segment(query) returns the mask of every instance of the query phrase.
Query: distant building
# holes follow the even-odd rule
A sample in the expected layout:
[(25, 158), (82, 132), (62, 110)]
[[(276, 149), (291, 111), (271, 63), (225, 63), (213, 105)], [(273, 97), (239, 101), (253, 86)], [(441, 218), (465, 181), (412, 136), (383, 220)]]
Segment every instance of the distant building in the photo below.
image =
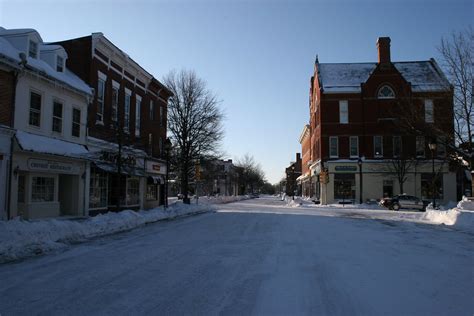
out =
[(229, 160), (213, 160), (203, 163), (200, 167), (200, 172), (197, 184), (199, 195), (208, 195), (235, 196), (239, 194), (239, 176), (238, 171), (232, 160), (228, 159)]
[[(445, 202), (456, 199), (456, 175), (449, 168), (446, 157), (454, 138), (453, 115), (453, 90), (440, 68), (434, 59), (423, 61), (392, 62), (390, 51), (390, 38), (382, 37), (377, 40), (378, 62), (362, 63), (322, 63), (316, 58), (313, 75), (310, 81), (309, 127), (305, 127), (301, 140), (303, 154), (310, 148), (310, 157), (303, 158), (306, 163), (311, 162), (309, 169), (304, 172), (303, 184), (309, 183), (308, 176), (311, 180), (311, 195), (325, 203), (351, 200), (357, 202), (405, 193), (428, 199), (435, 195), (437, 199)], [(410, 160), (410, 166), (406, 171), (406, 180), (401, 191), (394, 164)], [(412, 132), (406, 127), (407, 123), (417, 127), (424, 126), (427, 130), (437, 130), (439, 134)], [(436, 137), (435, 164), (435, 178), (432, 172), (432, 153), (428, 145), (433, 141), (432, 137)]]
[(285, 169), (286, 181), (286, 188), (285, 186), (286, 191), (286, 195), (291, 196), (297, 195), (301, 195), (301, 188), (298, 184), (297, 179), (301, 176), (302, 172), (302, 165), (301, 154), (297, 152), (296, 156), (296, 160), (295, 162), (291, 162), (289, 166)]

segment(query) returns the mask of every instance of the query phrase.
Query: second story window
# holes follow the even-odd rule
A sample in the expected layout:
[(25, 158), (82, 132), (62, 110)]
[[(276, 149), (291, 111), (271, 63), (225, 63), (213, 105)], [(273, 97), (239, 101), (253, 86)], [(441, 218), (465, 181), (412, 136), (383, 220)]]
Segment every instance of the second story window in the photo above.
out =
[(73, 108), (72, 117), (72, 136), (76, 137), (80, 137), (81, 117), (81, 112), (79, 109)]
[(53, 132), (62, 133), (62, 124), (63, 108), (63, 104), (58, 101), (54, 101), (53, 104), (53, 115), (52, 130)]
[(42, 102), (41, 98), (42, 98), (40, 94), (31, 91), (30, 96), (30, 100), (29, 121), (29, 125), (40, 127), (41, 115), (41, 102)]
[(30, 39), (29, 44), (28, 56), (32, 58), (37, 59), (38, 55), (38, 43)]
[(97, 110), (96, 121), (99, 122), (103, 122), (104, 105), (105, 89), (105, 80), (104, 80), (100, 78), (98, 81), (97, 98)]
[(141, 120), (141, 97), (137, 95), (136, 97), (135, 120), (135, 136), (138, 137), (140, 136)]
[(393, 99), (395, 98), (395, 94), (393, 90), (390, 86), (386, 85), (384, 85), (378, 90), (377, 97), (379, 99)]
[(149, 115), (149, 119), (151, 120), (154, 120), (154, 103), (151, 99), (150, 102)]
[(425, 157), (425, 137), (423, 136), (417, 136), (416, 139), (416, 157), (421, 158)]
[(64, 70), (64, 61), (63, 57), (59, 56), (57, 56), (57, 65), (56, 70), (59, 72), (63, 72)]
[(148, 135), (148, 143), (149, 153), (152, 157), (153, 153), (153, 136), (150, 132)]
[(340, 113), (339, 119), (341, 124), (348, 124), (348, 101), (346, 100), (342, 100), (340, 101), (339, 102), (339, 115)]
[(124, 114), (124, 130), (127, 134), (129, 132), (130, 124), (130, 113), (131, 95), (131, 91), (128, 91), (128, 89), (126, 89), (125, 94)]
[(119, 85), (117, 82), (113, 81), (112, 84), (113, 85), (112, 90), (112, 99), (111, 114), (111, 118), (113, 122), (117, 122), (118, 120), (118, 112), (119, 92)]
[(338, 156), (338, 137), (331, 137), (329, 138), (330, 154), (330, 158), (337, 158)]
[(400, 157), (402, 149), (402, 141), (401, 136), (394, 136), (393, 139), (393, 157)]
[(374, 136), (374, 157), (383, 157), (383, 137), (381, 136)]
[(350, 157), (354, 158), (359, 156), (358, 147), (358, 136), (351, 136), (350, 139)]
[(164, 115), (163, 106), (160, 106), (160, 127), (163, 127), (164, 125)]
[(434, 113), (433, 104), (433, 100), (429, 99), (425, 99), (424, 107), (425, 117), (425, 122), (428, 123), (434, 123)]
[(161, 138), (159, 138), (159, 151), (161, 157), (163, 154), (163, 139)]

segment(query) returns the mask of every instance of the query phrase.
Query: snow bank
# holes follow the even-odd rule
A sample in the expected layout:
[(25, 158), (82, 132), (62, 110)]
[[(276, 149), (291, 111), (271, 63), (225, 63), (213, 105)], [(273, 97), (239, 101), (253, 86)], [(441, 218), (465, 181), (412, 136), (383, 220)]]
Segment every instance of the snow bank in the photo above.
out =
[(133, 229), (142, 225), (165, 219), (170, 219), (185, 215), (206, 212), (214, 209), (213, 207), (205, 204), (201, 205), (186, 205), (179, 203), (175, 203), (166, 210), (161, 207), (150, 210), (137, 212), (129, 210), (125, 210), (117, 213), (111, 212), (82, 220), (50, 219), (31, 221), (26, 221), (18, 219), (7, 221), (0, 221), (0, 263), (16, 260), (66, 247), (70, 244), (84, 241), (91, 238), (102, 236)]
[(286, 197), (286, 203), (288, 207), (302, 207), (304, 203), (304, 202), (308, 202), (298, 197), (294, 199), (291, 197)]
[[(205, 196), (199, 197), (198, 202), (198, 204), (222, 204), (240, 201), (245, 200), (253, 198), (252, 197), (248, 195), (244, 195), (242, 196), (213, 196), (209, 197)], [(196, 199), (192, 199), (193, 203), (196, 203)]]
[(474, 232), (474, 201), (470, 200), (465, 197), (457, 204), (457, 207), (446, 210), (438, 210), (430, 208), (427, 208), (427, 211), (423, 214), (422, 219), (436, 224), (442, 224), (452, 226), (458, 228), (462, 230), (470, 231)]

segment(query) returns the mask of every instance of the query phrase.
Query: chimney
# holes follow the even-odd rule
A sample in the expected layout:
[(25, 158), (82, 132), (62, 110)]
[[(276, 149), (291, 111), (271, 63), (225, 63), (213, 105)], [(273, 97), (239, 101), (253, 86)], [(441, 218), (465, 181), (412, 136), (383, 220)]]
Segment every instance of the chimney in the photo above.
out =
[(302, 154), (298, 153), (296, 155), (296, 162), (300, 161), (301, 159), (301, 155)]
[(390, 51), (390, 41), (391, 43), (390, 37), (379, 37), (377, 41), (378, 57), (378, 63), (381, 64), (387, 64), (391, 62)]

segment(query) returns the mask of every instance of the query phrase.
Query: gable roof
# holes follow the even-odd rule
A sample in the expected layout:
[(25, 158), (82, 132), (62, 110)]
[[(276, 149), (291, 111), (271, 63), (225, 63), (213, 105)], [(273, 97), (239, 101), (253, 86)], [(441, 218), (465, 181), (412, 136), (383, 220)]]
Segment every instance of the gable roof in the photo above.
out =
[[(93, 95), (92, 88), (89, 86), (76, 75), (66, 68), (63, 72), (59, 72), (54, 69), (46, 62), (44, 60), (30, 57), (25, 54), (27, 62), (25, 66), (26, 68), (31, 69), (44, 76), (67, 85), (68, 86), (88, 95)], [(6, 31), (9, 34), (17, 34), (13, 32), (23, 32), (23, 30), (8, 30), (2, 29), (0, 32), (0, 62), (4, 61), (18, 68), (22, 60), (19, 53), (24, 53), (15, 48), (7, 39), (2, 36)], [(42, 50), (48, 46), (40, 43), (40, 49)], [(27, 29), (28, 32), (35, 32), (37, 31)], [(57, 49), (59, 47), (53, 47), (53, 49)]]
[[(318, 66), (318, 74), (322, 89), (326, 93), (361, 93), (361, 84), (366, 82), (377, 66), (377, 63), (320, 63)], [(434, 59), (427, 61), (397, 62), (392, 62), (395, 67), (407, 81), (411, 83), (413, 92), (418, 92), (450, 91), (450, 84), (436, 63)]]

